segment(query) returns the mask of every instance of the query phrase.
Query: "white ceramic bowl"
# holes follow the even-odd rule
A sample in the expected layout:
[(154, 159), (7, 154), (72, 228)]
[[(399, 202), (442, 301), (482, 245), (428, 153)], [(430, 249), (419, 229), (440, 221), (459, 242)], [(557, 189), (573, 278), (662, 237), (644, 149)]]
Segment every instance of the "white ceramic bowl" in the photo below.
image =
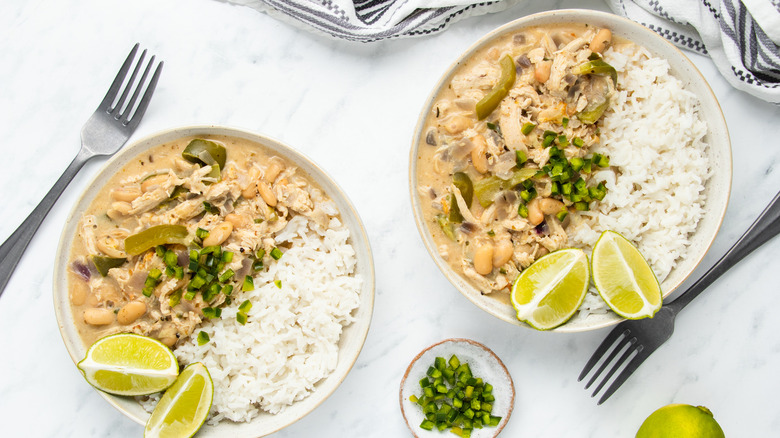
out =
[[(417, 227), (429, 252), (440, 269), (451, 283), (464, 295), (480, 308), (505, 321), (517, 325), (529, 327), (517, 319), (512, 306), (482, 294), (459, 274), (455, 272), (439, 254), (435, 243), (424, 221), (419, 195), (416, 189), (418, 148), (421, 142), (425, 121), (440, 90), (450, 82), (459, 66), (476, 52), (502, 36), (532, 26), (566, 23), (582, 23), (611, 29), (613, 34), (627, 39), (646, 48), (653, 54), (664, 58), (669, 62), (672, 74), (683, 82), (685, 88), (696, 95), (700, 101), (700, 112), (709, 129), (705, 139), (709, 146), (706, 152), (715, 172), (705, 186), (706, 203), (704, 215), (691, 239), (691, 244), (684, 259), (678, 261), (677, 265), (661, 285), (664, 296), (671, 294), (693, 271), (702, 260), (718, 232), (727, 207), (731, 187), (732, 167), (730, 140), (725, 120), (716, 97), (702, 75), (690, 60), (679, 50), (654, 32), (632, 21), (612, 14), (589, 10), (557, 10), (523, 17), (498, 28), (482, 38), (469, 48), (449, 67), (433, 90), (423, 107), (412, 141), (410, 157), (410, 194)], [(600, 328), (615, 324), (623, 319), (611, 312), (604, 314), (592, 314), (583, 319), (573, 320), (553, 330), (561, 332), (577, 332)]]
[[(360, 305), (354, 312), (355, 322), (343, 329), (339, 344), (339, 359), (335, 370), (326, 378), (315, 385), (315, 389), (309, 396), (276, 415), (264, 413), (247, 423), (220, 422), (217, 426), (204, 425), (198, 433), (198, 437), (259, 437), (275, 432), (293, 423), (308, 414), (333, 393), (354, 365), (365, 341), (372, 316), (375, 286), (374, 267), (369, 241), (359, 216), (346, 195), (326, 173), (308, 158), (290, 147), (276, 140), (257, 134), (239, 129), (216, 126), (192, 126), (172, 129), (158, 133), (137, 141), (123, 149), (109, 160), (87, 187), (73, 208), (64, 227), (56, 257), (57, 263), (54, 268), (53, 289), (55, 311), (62, 337), (74, 364), (84, 357), (88, 346), (83, 344), (75, 328), (69, 302), (67, 283), (67, 262), (79, 219), (99, 191), (114, 174), (132, 159), (147, 149), (180, 138), (193, 135), (223, 135), (247, 139), (265, 146), (291, 162), (308, 174), (338, 206), (342, 221), (349, 229), (351, 234), (350, 240), (356, 252), (357, 272), (364, 280), (360, 295)], [(133, 398), (113, 396), (99, 391), (106, 400), (121, 412), (140, 424), (145, 424), (149, 415)]]

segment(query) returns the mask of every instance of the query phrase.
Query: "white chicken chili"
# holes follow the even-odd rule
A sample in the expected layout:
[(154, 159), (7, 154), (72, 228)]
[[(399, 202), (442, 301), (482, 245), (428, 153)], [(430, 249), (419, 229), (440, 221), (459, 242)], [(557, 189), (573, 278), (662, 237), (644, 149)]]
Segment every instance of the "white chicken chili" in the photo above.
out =
[(81, 219), (71, 252), (68, 278), (72, 310), (81, 336), (86, 345), (106, 335), (118, 332), (132, 332), (153, 337), (172, 347), (192, 334), (205, 319), (220, 318), (221, 309), (233, 301), (240, 303), (242, 291), (251, 290), (255, 273), (277, 261), (286, 248), (274, 238), (297, 215), (325, 228), (338, 214), (335, 204), (298, 169), (258, 144), (244, 139), (224, 136), (186, 137), (149, 149), (117, 172), (99, 193)]
[(418, 156), (417, 183), (424, 219), (438, 246), (439, 255), (484, 294), (506, 289), (522, 270), (543, 254), (569, 246), (567, 228), (606, 196), (607, 189), (601, 181), (591, 178), (595, 171), (610, 169), (609, 156), (591, 151), (599, 144), (602, 118), (617, 87), (617, 71), (603, 59), (602, 53), (614, 42), (610, 30), (577, 24), (529, 28), (502, 38), (476, 53), (457, 69), (450, 83), (436, 97), (426, 120)]

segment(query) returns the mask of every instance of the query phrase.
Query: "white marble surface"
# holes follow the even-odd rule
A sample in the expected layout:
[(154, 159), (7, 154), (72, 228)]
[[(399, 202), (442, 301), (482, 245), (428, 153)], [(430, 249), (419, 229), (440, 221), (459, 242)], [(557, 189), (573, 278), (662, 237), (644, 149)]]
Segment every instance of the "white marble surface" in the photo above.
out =
[[(139, 41), (167, 62), (156, 95), (134, 139), (173, 126), (202, 123), (238, 126), (279, 138), (313, 158), (339, 182), (361, 213), (373, 247), (377, 272), (376, 300), (372, 328), (357, 364), (338, 390), (315, 411), (275, 437), (370, 437), (409, 436), (398, 406), (398, 384), (409, 361), (424, 347), (448, 337), (467, 337), (483, 343), (500, 355), (512, 374), (517, 389), (516, 410), (502, 436), (631, 437), (646, 416), (660, 406), (674, 402), (707, 405), (730, 436), (775, 437), (780, 424), (776, 401), (780, 355), (777, 280), (779, 240), (770, 242), (725, 275), (679, 317), (675, 336), (648, 360), (614, 397), (599, 407), (576, 380), (579, 370), (608, 330), (577, 334), (540, 333), (506, 324), (477, 309), (449, 285), (425, 251), (412, 219), (407, 184), (408, 154), (413, 127), (430, 88), (453, 59), (481, 35), (510, 20), (549, 7), (540, 2), (515, 7), (505, 13), (469, 19), (434, 37), (361, 45), (325, 40), (253, 11), (212, 0), (127, 1), (69, 0), (11, 0), (0, 3), (4, 25), (0, 27), (0, 126), (2, 150), (0, 240), (8, 236), (40, 200), (77, 152), (80, 127), (93, 111), (132, 44)], [(143, 428), (116, 412), (83, 380), (63, 347), (52, 308), (51, 279), (54, 253), (65, 217), (75, 199), (104, 161), (97, 158), (81, 171), (46, 219), (0, 299), (0, 435), (12, 437), (141, 437)], [(704, 265), (710, 265), (749, 225), (779, 188), (780, 109), (729, 87), (707, 58), (690, 55), (713, 87), (729, 122), (734, 150), (734, 175), (731, 202), (722, 229)], [(606, 10), (601, 1), (554, 1), (557, 7), (583, 6)]]

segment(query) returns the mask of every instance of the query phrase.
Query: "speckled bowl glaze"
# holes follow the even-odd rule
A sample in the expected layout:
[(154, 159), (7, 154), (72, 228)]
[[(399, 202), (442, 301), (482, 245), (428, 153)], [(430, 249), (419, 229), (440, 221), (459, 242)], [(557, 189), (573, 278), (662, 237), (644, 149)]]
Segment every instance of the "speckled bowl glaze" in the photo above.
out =
[[(435, 262), (446, 277), (460, 292), (481, 309), (509, 323), (525, 327), (530, 327), (519, 321), (512, 306), (482, 294), (449, 266), (439, 254), (434, 241), (424, 221), (419, 194), (416, 189), (417, 171), (417, 152), (422, 139), (425, 120), (432, 108), (436, 94), (450, 82), (459, 66), (476, 52), (502, 36), (528, 27), (564, 23), (582, 23), (611, 29), (614, 35), (622, 37), (642, 46), (655, 55), (665, 58), (670, 64), (672, 74), (681, 80), (685, 88), (700, 99), (700, 113), (709, 129), (705, 139), (709, 146), (706, 151), (714, 173), (707, 183), (705, 189), (706, 198), (705, 213), (691, 239), (691, 244), (685, 257), (681, 259), (661, 285), (664, 297), (672, 293), (696, 268), (710, 247), (721, 225), (727, 206), (731, 188), (732, 170), (731, 146), (726, 122), (719, 104), (709, 85), (693, 63), (678, 49), (651, 30), (632, 21), (612, 14), (589, 10), (558, 10), (531, 15), (514, 21), (500, 27), (483, 37), (462, 54), (447, 70), (435, 87), (424, 105), (413, 136), (410, 157), (410, 195), (416, 223), (424, 243)], [(616, 324), (623, 319), (611, 312), (604, 314), (591, 314), (586, 318), (574, 319), (552, 331), (560, 332), (581, 332), (605, 327)]]
[[(183, 137), (194, 135), (223, 135), (246, 139), (263, 145), (270, 150), (285, 158), (309, 175), (337, 205), (343, 222), (349, 229), (351, 234), (350, 241), (356, 252), (357, 263), (356, 271), (364, 280), (360, 295), (360, 306), (354, 311), (355, 321), (343, 330), (339, 344), (339, 359), (335, 370), (326, 378), (317, 383), (313, 392), (307, 397), (275, 415), (264, 413), (247, 423), (221, 422), (216, 426), (204, 425), (198, 433), (198, 437), (258, 437), (267, 435), (292, 424), (312, 411), (334, 392), (345, 378), (355, 363), (366, 339), (373, 311), (375, 280), (373, 261), (368, 237), (358, 214), (347, 196), (327, 174), (312, 161), (296, 150), (278, 141), (256, 133), (229, 127), (207, 125), (176, 128), (164, 131), (139, 140), (124, 148), (107, 162), (102, 169), (89, 184), (73, 208), (63, 229), (57, 252), (53, 281), (53, 294), (56, 317), (66, 347), (75, 364), (84, 357), (88, 346), (83, 344), (75, 328), (69, 302), (67, 283), (67, 262), (79, 219), (99, 191), (114, 174), (132, 159), (150, 148)], [(150, 415), (133, 398), (113, 396), (99, 391), (106, 400), (121, 412), (143, 426)]]

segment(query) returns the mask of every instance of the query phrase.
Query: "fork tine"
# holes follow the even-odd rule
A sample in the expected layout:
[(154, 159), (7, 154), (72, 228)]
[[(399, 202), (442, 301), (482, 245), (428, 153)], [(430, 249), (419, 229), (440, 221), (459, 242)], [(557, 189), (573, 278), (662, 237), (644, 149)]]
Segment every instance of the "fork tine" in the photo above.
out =
[(132, 96), (126, 107), (122, 113), (121, 124), (126, 125), (132, 112), (133, 112), (134, 106), (143, 87), (153, 64), (155, 60), (154, 54), (150, 59), (145, 69), (141, 78), (136, 86)]
[(577, 380), (582, 381), (595, 365), (601, 357), (605, 354), (607, 350), (620, 336), (626, 332), (622, 327), (618, 326), (610, 332), (606, 338), (602, 342), (584, 367)]
[[(139, 59), (132, 73), (130, 78), (125, 86), (121, 96), (114, 107), (111, 108), (110, 112), (114, 114), (115, 119), (119, 120), (121, 115), (123, 106), (126, 99), (135, 82), (137, 75), (140, 70), (146, 55), (147, 51), (146, 48), (141, 54)], [(142, 82), (139, 83), (139, 87)]]
[(99, 106), (98, 110), (109, 112), (111, 111), (111, 105), (116, 97), (120, 88), (136, 54), (140, 43), (136, 43), (133, 47), (116, 76), (113, 82)]
[[(145, 113), (156, 87), (164, 62), (160, 61), (148, 85), (144, 94), (141, 99), (135, 112), (127, 125), (130, 129), (134, 129), (139, 124), (141, 119)], [(129, 111), (127, 116), (130, 116)]]
[(631, 338), (629, 329), (625, 329), (623, 333), (624, 337), (620, 339), (620, 340), (617, 344), (612, 350), (609, 355), (602, 363), (585, 386), (585, 389), (588, 389), (593, 384), (606, 368), (615, 358), (620, 351), (622, 351), (625, 346), (630, 344), (635, 342), (635, 338)]
[(626, 366), (602, 396), (599, 400), (597, 404), (600, 405), (608, 399), (628, 378), (650, 355), (652, 353), (652, 349), (646, 349), (640, 345), (637, 349), (637, 354)]
[(636, 338), (631, 338), (631, 344), (624, 353), (615, 363), (597, 386), (595, 390), (593, 391), (592, 396), (593, 397), (600, 391), (613, 375), (628, 358), (636, 351), (643, 348), (642, 345), (635, 346)]

